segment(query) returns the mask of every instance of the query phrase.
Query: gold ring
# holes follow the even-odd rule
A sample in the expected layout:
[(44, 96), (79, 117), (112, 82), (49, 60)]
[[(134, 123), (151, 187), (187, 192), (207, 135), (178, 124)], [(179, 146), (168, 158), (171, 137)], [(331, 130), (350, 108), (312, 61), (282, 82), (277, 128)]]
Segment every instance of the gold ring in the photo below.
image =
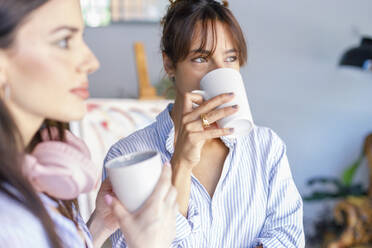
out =
[(210, 124), (206, 117), (206, 114), (201, 114), (200, 117), (202, 121), (202, 125), (204, 129), (208, 128), (210, 125)]

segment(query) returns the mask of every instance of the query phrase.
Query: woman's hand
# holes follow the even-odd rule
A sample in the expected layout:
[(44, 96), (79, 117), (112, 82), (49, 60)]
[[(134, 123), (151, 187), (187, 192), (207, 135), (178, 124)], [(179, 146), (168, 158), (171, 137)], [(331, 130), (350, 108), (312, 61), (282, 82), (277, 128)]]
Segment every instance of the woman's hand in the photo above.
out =
[(101, 186), (96, 199), (96, 206), (95, 210), (96, 216), (99, 216), (103, 221), (104, 226), (102, 227), (105, 229), (109, 232), (112, 233), (118, 229), (119, 228), (119, 224), (117, 220), (113, 214), (110, 208), (108, 208), (105, 202), (105, 196), (108, 195), (115, 196), (114, 192), (113, 191), (111, 183), (108, 178), (106, 178), (101, 185)]
[[(232, 129), (220, 128), (215, 124), (216, 121), (233, 114), (238, 110), (238, 106), (228, 107), (217, 109), (219, 106), (232, 100), (234, 96), (233, 94), (223, 94), (215, 97), (207, 101), (203, 102), (203, 98), (198, 94), (186, 93), (180, 107), (174, 107), (173, 111), (182, 110), (182, 113), (172, 112), (172, 116), (175, 123), (176, 130), (175, 145), (174, 153), (171, 160), (173, 172), (172, 182), (178, 192), (177, 200), (180, 213), (187, 218), (188, 207), (190, 195), (191, 181), (192, 169), (200, 163), (202, 149), (206, 141), (212, 139), (234, 133)], [(211, 124), (210, 127), (204, 128), (201, 115)], [(195, 109), (193, 109), (193, 103), (200, 105)]]
[(94, 247), (101, 247), (105, 240), (115, 231), (119, 228), (119, 224), (116, 218), (109, 207), (108, 208), (105, 202), (105, 196), (107, 195), (116, 196), (113, 192), (111, 183), (107, 177), (101, 185), (101, 186), (96, 199), (96, 207), (93, 213), (88, 222), (88, 226), (92, 235)]
[[(234, 106), (217, 109), (219, 106), (232, 100), (234, 96), (234, 93), (222, 94), (217, 96), (207, 101), (203, 102), (202, 98), (200, 95), (192, 93), (186, 93), (183, 104), (183, 112), (178, 125), (177, 136), (175, 142), (175, 151), (171, 161), (172, 165), (181, 164), (191, 169), (197, 165), (200, 161), (202, 147), (206, 141), (212, 139), (227, 135), (232, 134), (234, 130), (227, 128), (220, 128), (214, 123), (217, 121), (233, 114), (238, 110), (238, 106)], [(201, 114), (212, 125), (208, 128), (204, 128), (201, 118)], [(192, 108), (194, 102), (201, 105), (195, 109)]]
[(171, 184), (171, 169), (169, 165), (165, 165), (158, 183), (153, 193), (140, 209), (132, 213), (128, 212), (124, 205), (115, 197), (113, 197), (109, 194), (105, 196), (106, 204), (110, 207), (106, 207), (112, 212), (120, 226), (121, 230), (124, 234), (127, 245), (132, 248), (152, 247), (157, 248), (169, 247), (175, 236), (176, 230), (176, 215), (178, 211), (178, 208), (176, 200), (177, 195), (176, 190)]

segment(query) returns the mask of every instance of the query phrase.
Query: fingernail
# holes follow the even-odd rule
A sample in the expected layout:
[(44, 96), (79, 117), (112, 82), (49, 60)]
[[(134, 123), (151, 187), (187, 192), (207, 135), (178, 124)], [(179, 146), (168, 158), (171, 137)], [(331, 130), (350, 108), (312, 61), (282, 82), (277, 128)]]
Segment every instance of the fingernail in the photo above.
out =
[(234, 132), (234, 128), (229, 128), (229, 132), (233, 133)]
[(238, 109), (239, 106), (237, 105), (233, 105), (232, 108), (237, 109)]
[(104, 197), (105, 202), (109, 207), (112, 203), (112, 199), (113, 200), (111, 196), (108, 194), (107, 193)]

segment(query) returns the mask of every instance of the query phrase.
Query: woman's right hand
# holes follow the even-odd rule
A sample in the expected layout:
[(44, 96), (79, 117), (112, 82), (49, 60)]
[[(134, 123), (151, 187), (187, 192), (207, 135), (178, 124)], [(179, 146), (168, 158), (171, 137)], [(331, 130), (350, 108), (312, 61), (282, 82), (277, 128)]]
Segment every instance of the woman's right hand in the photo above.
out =
[[(219, 128), (215, 122), (221, 119), (231, 115), (237, 112), (238, 106), (233, 106), (217, 109), (221, 105), (231, 101), (235, 97), (233, 93), (222, 94), (203, 102), (202, 97), (198, 94), (190, 93), (186, 93), (184, 97), (183, 106), (183, 112), (179, 122), (176, 140), (175, 141), (175, 150), (171, 161), (172, 165), (177, 164), (181, 164), (191, 169), (197, 165), (200, 161), (202, 148), (206, 141), (212, 139), (228, 135), (233, 133), (233, 129), (225, 128)], [(201, 114), (205, 117), (211, 125), (210, 127), (204, 129), (201, 118)], [(193, 109), (193, 102), (200, 106), (194, 109)]]
[(116, 198), (106, 194), (105, 198), (106, 204), (110, 207), (112, 212), (118, 221), (122, 232), (123, 232), (128, 247), (133, 248), (152, 247), (157, 248), (170, 247), (171, 243), (174, 239), (176, 232), (176, 215), (178, 212), (178, 206), (176, 201), (177, 195), (176, 189), (171, 184), (171, 170), (170, 165), (166, 164), (163, 168), (159, 181), (152, 194), (140, 209), (132, 213), (128, 212), (124, 205)]

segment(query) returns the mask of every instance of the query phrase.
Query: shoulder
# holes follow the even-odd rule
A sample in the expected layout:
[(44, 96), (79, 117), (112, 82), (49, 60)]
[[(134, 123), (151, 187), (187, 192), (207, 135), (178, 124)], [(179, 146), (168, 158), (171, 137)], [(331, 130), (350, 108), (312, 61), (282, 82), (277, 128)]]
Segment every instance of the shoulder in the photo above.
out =
[(242, 137), (242, 140), (243, 144), (259, 148), (259, 151), (269, 153), (273, 153), (280, 152), (286, 149), (285, 143), (283, 141), (273, 130), (267, 127), (257, 126), (256, 125), (248, 135)]
[(240, 138), (238, 142), (239, 152), (244, 159), (250, 161), (254, 161), (253, 165), (254, 164), (260, 166), (254, 166), (253, 170), (254, 169), (261, 171), (265, 177), (269, 177), (272, 170), (280, 161), (286, 161), (286, 146), (282, 140), (272, 129), (265, 127), (255, 126), (249, 134)]
[(37, 218), (28, 210), (18, 202), (2, 192), (0, 192), (0, 247), (30, 247), (30, 244), (35, 244), (31, 247), (49, 247), (46, 234), (39, 219)]
[(0, 191), (0, 223), (2, 223), (1, 227), (4, 227), (5, 222), (9, 226), (16, 228), (22, 228), (22, 226), (28, 226), (14, 220), (23, 220), (21, 221), (30, 225), (27, 229), (34, 227), (38, 229), (42, 228), (40, 221), (27, 209), (20, 203), (15, 200), (11, 198), (6, 194)]

